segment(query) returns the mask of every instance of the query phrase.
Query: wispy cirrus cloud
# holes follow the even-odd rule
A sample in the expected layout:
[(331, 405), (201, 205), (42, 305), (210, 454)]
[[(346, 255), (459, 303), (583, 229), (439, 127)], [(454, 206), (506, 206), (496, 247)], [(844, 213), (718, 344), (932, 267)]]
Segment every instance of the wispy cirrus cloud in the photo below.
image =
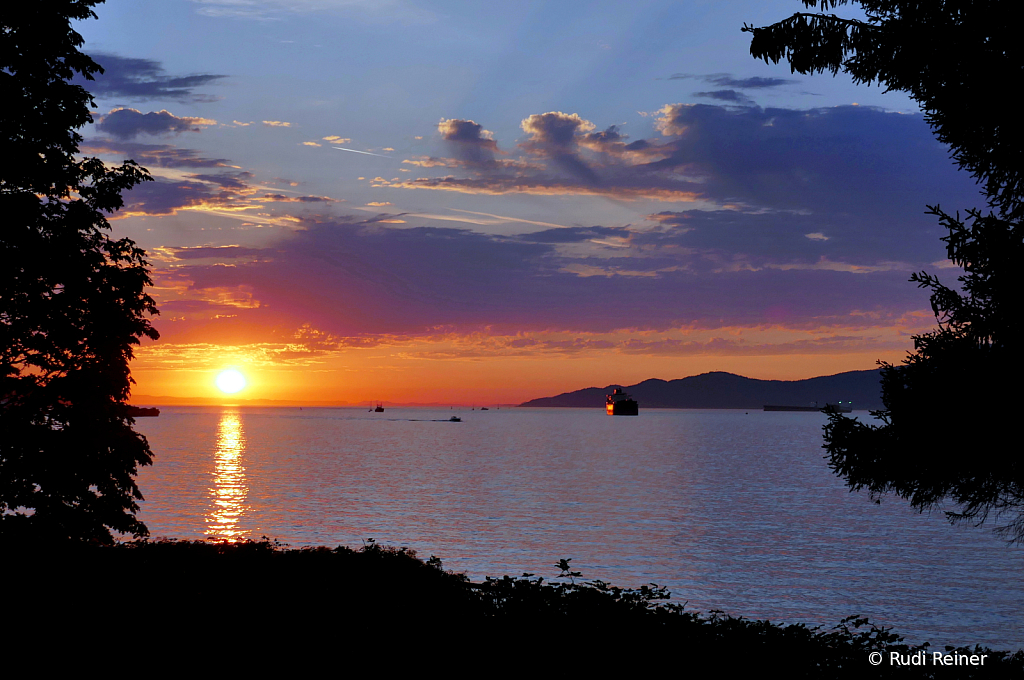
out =
[(104, 155), (134, 160), (146, 167), (175, 168), (194, 167), (235, 167), (227, 159), (203, 157), (197, 150), (176, 147), (172, 145), (162, 144), (129, 143), (102, 139), (87, 139), (79, 147), (84, 154)]
[(199, 6), (197, 12), (205, 16), (263, 20), (276, 20), (290, 15), (318, 13), (340, 13), (370, 21), (385, 20), (395, 20), (407, 23), (423, 23), (433, 21), (435, 17), (432, 13), (404, 0), (191, 0)]
[(729, 89), (698, 92), (694, 92), (693, 96), (697, 97), (714, 99), (719, 101), (732, 102), (739, 105), (749, 105), (754, 103), (754, 100), (737, 90)]
[(669, 77), (669, 80), (698, 79), (724, 88), (747, 89), (765, 89), (778, 87), (798, 82), (794, 79), (788, 79), (768, 77), (758, 77), (736, 78), (729, 74), (698, 74), (676, 73)]
[(321, 204), (338, 202), (339, 199), (323, 196), (307, 195), (293, 196), (289, 196), (282, 194), (263, 194), (260, 198), (265, 201), (284, 203), (288, 203)]

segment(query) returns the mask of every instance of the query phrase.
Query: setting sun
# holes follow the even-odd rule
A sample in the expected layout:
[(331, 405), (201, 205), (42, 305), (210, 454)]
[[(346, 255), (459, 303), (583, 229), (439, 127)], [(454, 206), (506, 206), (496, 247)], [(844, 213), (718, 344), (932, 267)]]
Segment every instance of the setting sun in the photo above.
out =
[(233, 394), (238, 392), (246, 387), (246, 380), (244, 376), (240, 371), (233, 369), (229, 369), (219, 373), (215, 381), (216, 386), (223, 392), (229, 394)]

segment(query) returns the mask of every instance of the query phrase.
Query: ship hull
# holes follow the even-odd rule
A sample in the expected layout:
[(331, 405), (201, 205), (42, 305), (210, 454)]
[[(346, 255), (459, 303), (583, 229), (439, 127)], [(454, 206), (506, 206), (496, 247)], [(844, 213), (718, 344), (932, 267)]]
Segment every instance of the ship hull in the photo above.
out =
[(606, 404), (606, 411), (608, 415), (637, 416), (638, 414), (638, 402), (631, 400), (625, 400)]
[(820, 412), (825, 410), (825, 408), (830, 408), (840, 413), (851, 413), (853, 408), (829, 404), (827, 407), (809, 406), (796, 406), (774, 405), (764, 405), (763, 411), (816, 412)]

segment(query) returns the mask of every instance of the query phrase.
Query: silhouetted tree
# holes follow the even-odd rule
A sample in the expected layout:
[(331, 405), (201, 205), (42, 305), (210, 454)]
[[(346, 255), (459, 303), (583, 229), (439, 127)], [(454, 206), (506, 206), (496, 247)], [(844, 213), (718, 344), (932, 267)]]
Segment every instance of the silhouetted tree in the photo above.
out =
[(858, 84), (878, 84), (888, 91), (904, 91), (917, 101), (939, 140), (950, 146), (954, 160), (985, 184), (986, 195), (1010, 218), (1022, 217), (1021, 195), (1024, 190), (1024, 133), (1016, 108), (1009, 105), (1009, 88), (1024, 72), (1024, 49), (1009, 18), (1016, 5), (1004, 0), (929, 0), (801, 0), (805, 7), (826, 10), (849, 4), (863, 10), (865, 20), (851, 19), (820, 13), (796, 13), (790, 18), (767, 27), (744, 26), (742, 30), (752, 33), (751, 55), (769, 62), (789, 61), (792, 71), (806, 74), (844, 71)]
[(833, 413), (824, 433), (831, 466), (852, 488), (901, 495), (922, 511), (949, 499), (958, 506), (946, 516), (980, 524), (993, 515), (1009, 518), (1000, 528), (1012, 541), (1024, 541), (1024, 471), (1012, 413), (1015, 390), (1021, 383), (1022, 285), (1016, 271), (1023, 254), (1024, 135), (1016, 108), (1000, 101), (999, 93), (1024, 72), (1024, 52), (1006, 16), (1013, 6), (1006, 2), (915, 2), (907, 0), (802, 0), (805, 6), (829, 10), (845, 4), (861, 6), (865, 20), (802, 12), (769, 27), (742, 29), (753, 33), (751, 55), (769, 62), (788, 61), (794, 73), (847, 72), (859, 83), (878, 83), (888, 89), (908, 92), (920, 105), (937, 138), (951, 147), (952, 157), (982, 183), (991, 211), (968, 210), (966, 220), (929, 205), (949, 233), (944, 239), (950, 260), (964, 270), (959, 293), (923, 271), (910, 279), (932, 291), (931, 302), (938, 329), (914, 338), (915, 351), (898, 366), (882, 363), (883, 411), (877, 412), (884, 425), (875, 427)]
[(141, 496), (133, 478), (139, 465), (150, 464), (151, 454), (146, 438), (133, 431), (127, 404), (131, 381), (128, 363), (142, 336), (159, 337), (146, 317), (157, 310), (144, 288), (151, 283), (144, 252), (129, 239), (112, 240), (105, 216), (124, 205), (120, 193), (151, 177), (131, 160), (116, 168), (107, 168), (98, 158), (75, 159), (81, 137), (76, 130), (90, 122), (91, 95), (70, 81), (76, 72), (88, 78), (103, 69), (78, 49), (83, 41), (70, 22), (96, 17), (91, 8), (103, 0), (48, 0), (21, 4), (0, 17), (0, 214), (3, 220), (0, 249), (0, 536), (111, 541), (111, 531), (145, 536), (146, 528), (135, 516)]

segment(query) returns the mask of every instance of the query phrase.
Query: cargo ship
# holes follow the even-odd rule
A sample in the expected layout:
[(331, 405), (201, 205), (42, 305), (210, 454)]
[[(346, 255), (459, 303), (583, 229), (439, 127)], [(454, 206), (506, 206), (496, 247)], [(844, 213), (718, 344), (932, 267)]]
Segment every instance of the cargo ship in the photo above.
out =
[(827, 408), (831, 409), (839, 413), (848, 413), (852, 412), (852, 406), (843, 404), (842, 402), (834, 403), (829, 403), (824, 406), (818, 406), (816, 401), (814, 405), (802, 406), (772, 405), (763, 405), (763, 411), (793, 411), (808, 412), (823, 411)]
[(608, 415), (625, 415), (638, 416), (638, 403), (620, 388), (615, 388), (612, 394), (606, 396), (606, 410)]

